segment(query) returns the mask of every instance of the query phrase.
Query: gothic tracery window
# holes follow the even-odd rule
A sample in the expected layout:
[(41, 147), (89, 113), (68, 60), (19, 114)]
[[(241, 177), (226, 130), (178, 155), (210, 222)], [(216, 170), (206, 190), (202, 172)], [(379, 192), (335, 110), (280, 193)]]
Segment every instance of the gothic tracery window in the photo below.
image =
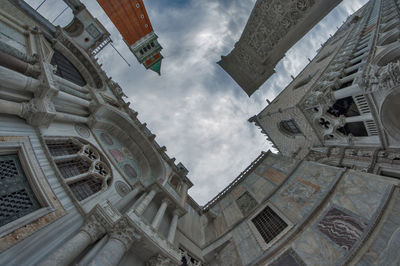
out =
[(40, 204), (35, 195), (22, 168), (21, 163), (17, 154), (11, 154), (7, 155), (0, 155), (0, 227), (24, 216), (41, 208)]
[(68, 186), (75, 197), (80, 201), (81, 201), (105, 189), (110, 185), (112, 178), (111, 172), (102, 155), (93, 147), (89, 144), (84, 143), (75, 138), (48, 138), (46, 141), (47, 146), (60, 173), (64, 181)]

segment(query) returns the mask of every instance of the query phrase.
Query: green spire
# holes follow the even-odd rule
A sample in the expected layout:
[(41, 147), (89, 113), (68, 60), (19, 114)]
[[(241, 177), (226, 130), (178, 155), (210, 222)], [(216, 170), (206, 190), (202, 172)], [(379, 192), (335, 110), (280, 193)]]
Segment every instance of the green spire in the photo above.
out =
[(149, 68), (160, 75), (162, 74), (160, 73), (161, 67), (161, 63), (162, 59), (159, 60), (150, 66)]

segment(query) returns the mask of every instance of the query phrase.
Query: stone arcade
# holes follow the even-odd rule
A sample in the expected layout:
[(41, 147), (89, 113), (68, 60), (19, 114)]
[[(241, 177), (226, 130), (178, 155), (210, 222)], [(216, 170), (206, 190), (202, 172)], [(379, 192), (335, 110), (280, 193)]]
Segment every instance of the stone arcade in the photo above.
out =
[[(202, 208), (187, 193), (193, 183), (187, 178), (188, 170), (165, 153), (166, 148), (158, 145), (152, 132), (136, 118), (138, 114), (123, 99), (124, 93), (118, 84), (106, 76), (94, 56), (109, 40), (109, 34), (78, 0), (67, 1), (71, 8), (79, 7), (79, 12), (75, 12), (75, 25), (88, 25), (80, 29), (55, 27), (21, 0), (2, 0), (0, 7), (0, 265), (239, 265), (399, 265), (400, 240), (400, 144), (399, 99), (400, 45), (399, 40), (400, 0), (372, 0), (348, 19), (337, 32), (325, 43), (316, 57), (265, 109), (251, 119), (274, 144), (280, 153), (263, 152), (227, 187)], [(254, 17), (260, 7), (275, 1), (258, 0), (248, 24), (261, 22)], [(287, 1), (304, 8), (304, 3), (323, 3), (324, 1)], [(315, 14), (314, 24), (334, 6)], [(268, 33), (254, 41), (258, 48), (268, 37)], [(100, 32), (93, 40), (88, 37), (92, 32)], [(78, 13), (85, 15), (80, 24)]]

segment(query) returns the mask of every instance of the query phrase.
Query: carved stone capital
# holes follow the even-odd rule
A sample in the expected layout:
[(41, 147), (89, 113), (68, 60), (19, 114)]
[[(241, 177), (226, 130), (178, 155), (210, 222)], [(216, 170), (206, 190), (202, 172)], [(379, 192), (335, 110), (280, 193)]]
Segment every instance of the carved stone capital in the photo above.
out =
[(110, 237), (116, 239), (120, 241), (124, 244), (126, 249), (130, 249), (129, 248), (132, 243), (141, 239), (141, 236), (137, 230), (133, 227), (129, 221), (129, 219), (125, 217), (123, 217), (118, 220), (115, 224), (111, 232)]
[(107, 232), (111, 232), (115, 223), (120, 219), (121, 215), (118, 210), (113, 207), (110, 202), (107, 201), (100, 204), (98, 204), (90, 211), (85, 220), (85, 223), (81, 230), (89, 234), (92, 239), (92, 242), (96, 240)]
[(170, 259), (161, 254), (158, 254), (150, 258), (146, 264), (146, 266), (173, 266), (178, 264), (173, 263)]
[(37, 126), (48, 126), (52, 122), (55, 117), (56, 112), (54, 105), (48, 98), (42, 99), (35, 98), (28, 102), (22, 104), (22, 108), (21, 117), (25, 119), (30, 125)]
[(92, 243), (94, 242), (106, 233), (106, 230), (102, 224), (95, 216), (91, 215), (85, 220), (85, 222), (83, 226), (82, 225), (81, 231), (83, 231), (87, 233), (90, 236)]

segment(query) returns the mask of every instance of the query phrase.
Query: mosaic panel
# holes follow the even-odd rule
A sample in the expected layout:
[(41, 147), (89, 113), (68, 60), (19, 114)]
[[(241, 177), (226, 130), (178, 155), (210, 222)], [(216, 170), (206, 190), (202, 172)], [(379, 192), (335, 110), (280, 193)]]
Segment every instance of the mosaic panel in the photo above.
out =
[(110, 149), (109, 151), (117, 162), (119, 163), (123, 161), (124, 161), (124, 156), (122, 152), (116, 149)]
[(113, 145), (114, 143), (111, 137), (111, 136), (104, 132), (103, 131), (100, 135), (101, 140), (106, 144), (109, 145)]
[(288, 186), (281, 194), (281, 196), (287, 199), (292, 203), (300, 207), (304, 207), (308, 202), (313, 195), (314, 194), (320, 189), (320, 187), (312, 183), (302, 179), (296, 179), (290, 184)]
[(135, 157), (128, 147), (124, 146), (118, 139), (106, 132), (99, 130), (95, 130), (94, 132), (106, 148), (108, 154), (113, 160), (121, 171), (120, 173), (127, 178), (126, 181), (133, 185), (137, 178), (141, 176), (141, 170), (137, 161)]
[(285, 251), (279, 258), (270, 264), (268, 265), (275, 266), (304, 266), (306, 265), (296, 252), (292, 249), (288, 249), (290, 250)]
[(348, 214), (336, 208), (331, 208), (325, 215), (323, 219), (318, 223), (317, 227), (319, 230), (321, 232), (340, 247), (346, 251), (350, 250), (353, 246), (361, 237), (364, 230), (368, 225), (362, 221), (358, 218)]
[(243, 215), (247, 215), (248, 214), (256, 207), (258, 203), (257, 202), (249, 193), (250, 192), (245, 191), (240, 197), (236, 199), (236, 202)]
[(274, 183), (274, 184), (279, 185), (286, 179), (286, 176), (280, 172), (272, 168), (268, 168), (268, 169), (259, 174), (260, 175), (266, 178)]
[(137, 173), (135, 169), (129, 164), (125, 164), (123, 167), (125, 174), (126, 174), (130, 177), (135, 178), (137, 177)]

